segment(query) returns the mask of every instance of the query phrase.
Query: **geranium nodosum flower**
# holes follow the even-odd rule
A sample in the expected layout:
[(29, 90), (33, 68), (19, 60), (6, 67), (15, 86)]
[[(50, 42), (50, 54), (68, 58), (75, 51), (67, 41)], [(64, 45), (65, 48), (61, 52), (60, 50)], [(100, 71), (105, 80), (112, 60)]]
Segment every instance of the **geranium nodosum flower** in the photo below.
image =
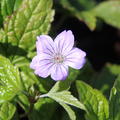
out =
[(74, 46), (74, 35), (73, 35), (71, 30), (67, 31), (64, 31), (59, 34), (54, 40), (53, 42), (53, 40), (50, 36), (46, 35), (41, 35), (37, 37), (36, 47), (37, 49), (37, 54), (33, 59), (30, 65), (31, 68), (35, 70), (35, 74), (44, 78), (49, 77), (47, 76), (51, 75), (51, 78), (56, 81), (61, 80), (65, 80), (68, 75), (68, 66), (72, 67), (73, 68), (78, 69), (82, 68), (85, 62), (85, 59), (86, 53), (80, 49), (72, 46)]

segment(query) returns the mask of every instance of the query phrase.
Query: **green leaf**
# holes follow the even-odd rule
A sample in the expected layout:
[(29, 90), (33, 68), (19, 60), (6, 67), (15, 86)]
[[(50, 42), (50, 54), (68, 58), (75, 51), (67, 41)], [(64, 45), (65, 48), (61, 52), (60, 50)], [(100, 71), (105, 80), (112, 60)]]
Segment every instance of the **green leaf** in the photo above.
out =
[(35, 103), (33, 111), (29, 114), (29, 120), (41, 120), (39, 119), (46, 120), (50, 120), (54, 114), (54, 113), (56, 109), (56, 103), (52, 100), (48, 98), (44, 98), (43, 100), (42, 98), (36, 103)]
[[(62, 0), (60, 1), (63, 6), (67, 7), (73, 7), (75, 9), (77, 10), (75, 11), (79, 10), (77, 11), (84, 10), (88, 10), (94, 7), (96, 3), (95, 4), (95, 0), (90, 0), (92, 1), (86, 0), (75, 0), (77, 1), (71, 0)], [(67, 6), (67, 5), (68, 5), (69, 6)]]
[(23, 0), (1, 0), (1, 13), (4, 19), (5, 18), (7, 17), (5, 16), (11, 15), (14, 11), (18, 9)]
[(86, 23), (88, 27), (92, 30), (94, 30), (96, 26), (96, 17), (94, 16), (94, 12), (91, 11), (91, 10), (95, 5), (96, 4), (94, 0), (88, 1), (90, 0), (75, 0), (77, 1), (69, 0), (61, 0), (60, 2), (63, 6), (65, 9), (69, 10), (72, 15), (75, 16), (80, 20), (84, 22), (85, 22), (85, 25)]
[(80, 101), (83, 102), (88, 112), (86, 116), (87, 119), (92, 120), (108, 120), (109, 116), (109, 107), (108, 102), (104, 96), (103, 96), (101, 92), (95, 89), (94, 89), (85, 83), (81, 81), (77, 81), (76, 84), (79, 96)]
[(11, 120), (15, 113), (16, 109), (15, 105), (9, 102), (7, 102), (3, 103), (0, 107), (0, 120)]
[(119, 75), (115, 82), (115, 83), (112, 89), (111, 88), (110, 99), (110, 120), (119, 120), (120, 118), (120, 75)]
[[(11, 54), (11, 51), (15, 54), (19, 53), (19, 48), (26, 51), (26, 52), (34, 50), (35, 46), (36, 37), (41, 34), (46, 34), (48, 31), (50, 27), (50, 24), (53, 19), (53, 17), (54, 11), (51, 9), (52, 5), (52, 0), (24, 0), (19, 8), (16, 12), (16, 13), (11, 16), (10, 17), (6, 19), (4, 26), (4, 30), (6, 34), (6, 36), (5, 38), (8, 44), (7, 55)], [(13, 49), (15, 48), (10, 46), (14, 46), (19, 47), (15, 50)], [(12, 57), (11, 59), (13, 60), (14, 58)]]
[(21, 56), (21, 57), (16, 56), (13, 58), (15, 58), (12, 62), (15, 66), (19, 67), (20, 71), (21, 78), (23, 83), (26, 90), (27, 92), (29, 88), (34, 85), (37, 85), (38, 89), (39, 87), (39, 92), (42, 93), (47, 93), (53, 85), (54, 81), (49, 78), (51, 77), (49, 77), (45, 79), (42, 78), (34, 74), (34, 72), (30, 67), (30, 61), (27, 57), (23, 56), (25, 57)]
[(67, 79), (63, 81), (59, 81), (54, 85), (50, 91), (51, 92), (56, 92), (60, 91), (67, 90), (69, 89), (71, 84), (73, 83), (71, 82), (74, 82), (80, 73), (80, 72), (81, 71), (70, 68), (70, 73)]
[(102, 91), (102, 93), (103, 93), (108, 97), (110, 93), (110, 91), (118, 74), (119, 74), (120, 69), (120, 65), (112, 64), (106, 64), (103, 69), (99, 72), (95, 74), (94, 75), (91, 80), (92, 85), (96, 88)]
[(35, 75), (33, 70), (31, 68), (30, 70), (29, 64), (21, 67), (20, 68), (21, 72), (20, 72), (22, 80), (27, 91), (29, 88), (30, 87), (34, 84), (36, 84), (39, 88), (39, 92), (42, 93), (47, 93), (53, 85), (53, 81), (52, 80), (48, 78), (46, 79), (40, 78), (40, 77)]
[(93, 10), (96, 16), (97, 17), (98, 17), (104, 20), (106, 23), (118, 28), (120, 28), (120, 21), (119, 23), (120, 19), (120, 1), (118, 0), (114, 0), (116, 1), (108, 1), (100, 3), (97, 7)]
[(71, 107), (66, 104), (63, 103), (59, 103), (66, 111), (68, 113), (70, 120), (76, 120), (76, 117), (75, 113), (71, 108)]
[(13, 66), (7, 58), (0, 56), (0, 103), (7, 100), (10, 100), (22, 90), (22, 85), (20, 79), (19, 73), (17, 68)]
[(60, 92), (50, 92), (44, 95), (50, 97), (51, 98), (57, 102), (60, 103), (62, 103), (74, 106), (83, 110), (86, 110), (83, 104), (77, 100), (78, 99), (71, 95), (71, 93), (69, 91), (64, 91)]

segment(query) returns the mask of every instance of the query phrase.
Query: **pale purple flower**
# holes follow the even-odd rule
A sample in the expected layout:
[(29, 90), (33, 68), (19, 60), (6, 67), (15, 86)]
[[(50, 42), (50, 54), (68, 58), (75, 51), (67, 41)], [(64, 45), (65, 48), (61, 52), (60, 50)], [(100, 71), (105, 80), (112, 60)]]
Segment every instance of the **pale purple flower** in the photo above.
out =
[(36, 74), (41, 77), (45, 78), (51, 75), (51, 78), (56, 81), (60, 80), (64, 80), (67, 78), (68, 74), (68, 66), (72, 67), (73, 68), (78, 69), (82, 68), (85, 62), (85, 59), (86, 53), (80, 49), (72, 46), (74, 46), (74, 35), (73, 35), (71, 30), (66, 31), (66, 30), (62, 32), (55, 38), (54, 42), (53, 40), (50, 36), (46, 35), (41, 35), (37, 37), (36, 47), (37, 49), (37, 54), (33, 59), (30, 65), (31, 68), (35, 70), (35, 74)]

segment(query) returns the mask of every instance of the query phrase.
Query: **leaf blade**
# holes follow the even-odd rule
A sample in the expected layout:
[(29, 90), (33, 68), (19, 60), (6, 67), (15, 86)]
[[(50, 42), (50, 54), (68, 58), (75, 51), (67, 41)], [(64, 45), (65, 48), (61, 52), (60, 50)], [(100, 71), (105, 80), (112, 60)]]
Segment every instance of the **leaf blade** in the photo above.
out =
[(1, 92), (0, 97), (0, 103), (7, 100), (10, 100), (23, 89), (20, 79), (19, 73), (17, 68), (12, 65), (8, 59), (2, 56), (0, 56), (0, 94)]
[(79, 96), (79, 98), (84, 104), (88, 112), (86, 117), (87, 117), (91, 120), (108, 120), (109, 116), (109, 107), (108, 102), (104, 96), (103, 96), (101, 92), (95, 89), (94, 89), (85, 83), (81, 81), (77, 81), (76, 84)]

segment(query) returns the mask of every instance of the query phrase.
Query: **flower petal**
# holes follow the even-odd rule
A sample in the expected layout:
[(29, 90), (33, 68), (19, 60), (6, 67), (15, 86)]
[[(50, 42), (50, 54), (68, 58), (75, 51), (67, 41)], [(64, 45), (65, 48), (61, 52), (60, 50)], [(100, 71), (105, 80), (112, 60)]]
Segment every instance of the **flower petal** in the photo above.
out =
[(39, 41), (36, 42), (37, 54), (40, 54), (41, 52), (50, 53), (48, 54), (53, 54), (54, 52), (54, 43), (51, 37), (47, 35), (41, 35), (37, 37), (37, 40)]
[(35, 56), (32, 60), (32, 62), (30, 64), (30, 68), (35, 69), (36, 69), (36, 68), (39, 64), (39, 56)]
[(61, 80), (65, 80), (67, 78), (68, 74), (68, 66), (67, 66), (60, 64), (56, 64), (52, 67), (51, 72), (51, 78), (56, 81)]
[(31, 68), (35, 70), (35, 74), (39, 75), (40, 76), (45, 78), (46, 77), (49, 75), (50, 75), (50, 69), (53, 64), (51, 61), (51, 56), (47, 54), (43, 53), (40, 53), (40, 54), (34, 57), (30, 65), (30, 69)]
[(82, 68), (85, 63), (86, 60), (85, 59), (86, 53), (80, 49), (76, 48), (73, 48), (66, 56), (65, 64), (73, 68), (78, 69)]
[(56, 38), (55, 37), (54, 43), (55, 41), (56, 51), (63, 54), (64, 56), (64, 54), (69, 52), (73, 47), (74, 43), (74, 35), (73, 35), (71, 30), (67, 30), (69, 31), (64, 31), (59, 34)]
[(53, 65), (53, 63), (45, 63), (43, 64), (41, 63), (38, 69), (35, 70), (35, 74), (40, 76), (41, 77), (45, 78), (49, 76), (50, 74), (51, 69)]

